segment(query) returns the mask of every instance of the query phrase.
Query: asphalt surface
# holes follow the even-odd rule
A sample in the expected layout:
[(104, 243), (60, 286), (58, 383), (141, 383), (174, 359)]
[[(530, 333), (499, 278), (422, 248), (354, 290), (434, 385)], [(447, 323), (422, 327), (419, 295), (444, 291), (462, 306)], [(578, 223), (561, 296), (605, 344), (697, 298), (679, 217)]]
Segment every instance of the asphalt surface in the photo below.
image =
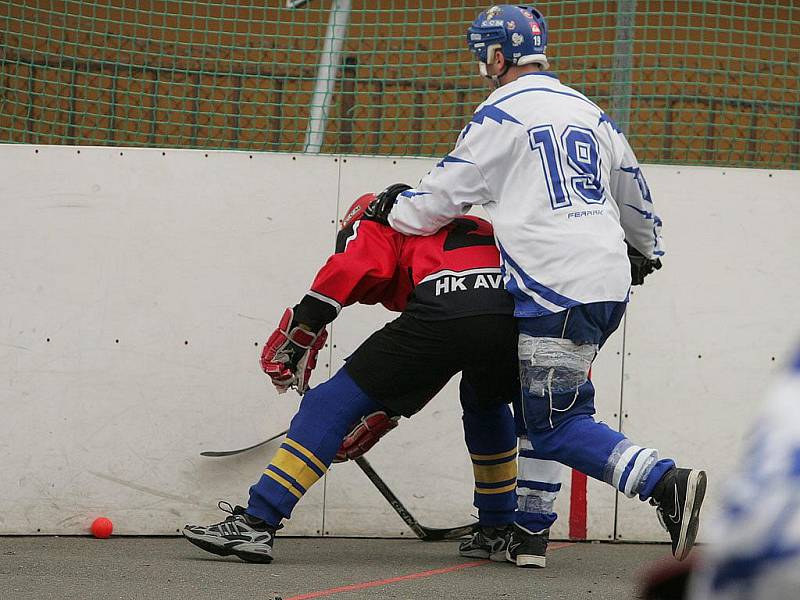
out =
[[(635, 597), (641, 568), (670, 554), (668, 545), (574, 543), (552, 543), (547, 569), (521, 569), (507, 563), (495, 563), (459, 557), (455, 542), (424, 543), (416, 540), (321, 538), (277, 538), (274, 563), (266, 565), (248, 564), (231, 557), (222, 558), (207, 554), (180, 538), (113, 538), (106, 540), (78, 537), (0, 537), (0, 598), (17, 600), (78, 599), (186, 599), (307, 600), (314, 597), (353, 600), (365, 598), (461, 600), (562, 599), (618, 600)], [(337, 591), (331, 589), (350, 585), (349, 589)]]

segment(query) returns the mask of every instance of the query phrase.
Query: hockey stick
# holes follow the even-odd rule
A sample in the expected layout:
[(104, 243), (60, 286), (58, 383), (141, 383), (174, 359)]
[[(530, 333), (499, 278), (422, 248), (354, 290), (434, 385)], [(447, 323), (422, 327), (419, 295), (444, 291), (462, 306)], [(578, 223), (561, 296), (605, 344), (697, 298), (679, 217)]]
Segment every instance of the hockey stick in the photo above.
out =
[[(354, 460), (391, 506), (421, 541), (437, 541), (449, 539), (455, 539), (469, 535), (479, 527), (477, 523), (451, 528), (431, 528), (423, 526), (415, 519), (391, 490), (375, 471), (365, 457), (361, 456)], [(201, 456), (208, 457), (225, 457), (237, 455), (257, 448), (286, 434), (288, 430), (279, 433), (257, 444), (242, 449), (226, 451), (207, 451), (201, 452)]]
[(479, 527), (477, 523), (451, 528), (442, 529), (425, 527), (415, 519), (371, 466), (363, 455), (353, 460), (356, 463), (403, 520), (417, 536), (421, 541), (436, 541), (461, 538), (472, 533)]
[(208, 457), (224, 457), (236, 455), (249, 451), (262, 446), (286, 434), (289, 430), (285, 430), (263, 441), (248, 447), (236, 450), (222, 451), (204, 451), (200, 453), (201, 456)]

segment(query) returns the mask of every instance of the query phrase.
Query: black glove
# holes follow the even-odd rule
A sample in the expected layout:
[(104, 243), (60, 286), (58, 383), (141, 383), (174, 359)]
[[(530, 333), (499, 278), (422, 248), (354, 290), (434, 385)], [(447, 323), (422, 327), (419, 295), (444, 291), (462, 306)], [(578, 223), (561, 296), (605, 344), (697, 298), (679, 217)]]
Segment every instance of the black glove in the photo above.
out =
[(646, 257), (633, 247), (626, 241), (627, 248), (627, 252), (631, 267), (631, 273), (632, 285), (642, 285), (646, 276), (650, 274), (655, 270), (661, 269), (662, 265), (660, 259), (650, 259)]
[(396, 183), (388, 187), (378, 194), (375, 199), (370, 203), (365, 212), (363, 218), (369, 220), (378, 222), (384, 225), (388, 225), (388, 216), (392, 209), (398, 196), (403, 192), (412, 188), (408, 184)]

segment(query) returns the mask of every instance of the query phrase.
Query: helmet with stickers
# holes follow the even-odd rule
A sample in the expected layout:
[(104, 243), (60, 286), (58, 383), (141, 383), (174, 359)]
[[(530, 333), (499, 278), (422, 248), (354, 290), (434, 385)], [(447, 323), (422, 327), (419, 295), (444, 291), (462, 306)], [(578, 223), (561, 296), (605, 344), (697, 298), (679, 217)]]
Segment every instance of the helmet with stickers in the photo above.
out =
[(467, 32), (467, 42), (470, 49), (480, 61), (481, 73), (487, 77), (486, 64), (492, 60), (494, 49), (500, 49), (507, 62), (506, 70), (511, 65), (524, 65), (538, 63), (545, 69), (550, 67), (546, 56), (547, 34), (546, 22), (542, 14), (532, 7), (515, 5), (496, 5), (480, 13)]

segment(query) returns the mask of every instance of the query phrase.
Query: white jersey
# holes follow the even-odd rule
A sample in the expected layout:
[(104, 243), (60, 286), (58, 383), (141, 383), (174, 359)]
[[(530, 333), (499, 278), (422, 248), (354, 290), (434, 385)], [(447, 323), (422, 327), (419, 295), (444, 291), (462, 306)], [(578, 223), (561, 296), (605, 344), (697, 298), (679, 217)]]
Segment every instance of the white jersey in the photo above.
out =
[(734, 475), (729, 477), (721, 496), (723, 500), (719, 516), (705, 530), (711, 532), (711, 543), (702, 549), (699, 573), (692, 579), (690, 598), (694, 600), (782, 600), (800, 597), (800, 352), (788, 373), (784, 373), (773, 386), (759, 419), (751, 431), (746, 450)]
[(653, 208), (650, 193), (632, 149), (611, 119), (585, 96), (563, 84), (551, 73), (529, 73), (495, 90), (477, 109), (452, 150), (412, 189), (402, 193), (388, 218), (392, 228), (409, 235), (429, 235), (475, 205), (483, 205), (492, 221), (501, 257), (505, 286), (515, 296), (516, 316), (533, 317), (555, 313), (573, 306), (604, 301), (627, 301), (631, 280), (625, 240), (650, 259), (664, 254), (660, 234), (661, 222)]

